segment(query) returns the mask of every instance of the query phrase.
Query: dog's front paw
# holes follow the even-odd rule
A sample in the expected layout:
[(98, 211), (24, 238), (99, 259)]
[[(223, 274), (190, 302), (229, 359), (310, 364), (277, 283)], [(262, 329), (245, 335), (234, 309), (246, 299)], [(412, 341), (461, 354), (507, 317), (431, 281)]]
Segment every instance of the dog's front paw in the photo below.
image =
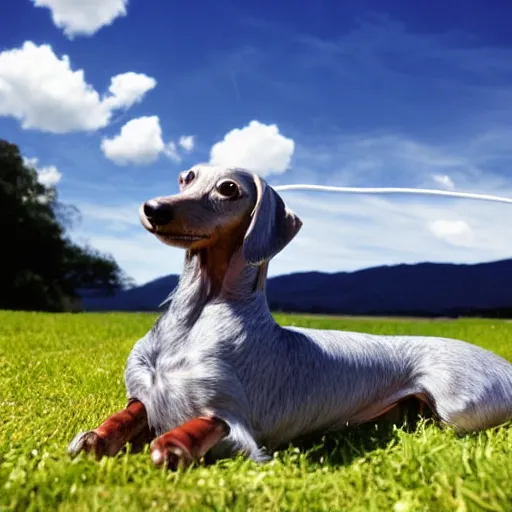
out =
[(107, 455), (104, 442), (95, 431), (89, 431), (87, 432), (81, 432), (75, 436), (75, 437), (68, 446), (68, 454), (74, 458), (81, 452), (91, 453), (95, 455), (98, 460), (104, 455)]
[(176, 442), (166, 440), (165, 436), (156, 439), (151, 445), (150, 451), (151, 455), (151, 459), (156, 466), (161, 467), (165, 467), (171, 470), (176, 470), (179, 468), (185, 468), (189, 466), (194, 462), (194, 458), (186, 447)]

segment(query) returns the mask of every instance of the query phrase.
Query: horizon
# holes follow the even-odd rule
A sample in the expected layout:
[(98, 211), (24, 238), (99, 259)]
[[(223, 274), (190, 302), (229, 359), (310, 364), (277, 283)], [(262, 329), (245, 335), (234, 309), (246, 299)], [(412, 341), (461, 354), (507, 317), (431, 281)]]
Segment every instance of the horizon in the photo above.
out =
[[(181, 273), (182, 253), (170, 251), (142, 228), (137, 215), (138, 205), (149, 198), (176, 193), (178, 172), (200, 162), (247, 167), (262, 176), (273, 186), (300, 183), (366, 187), (373, 186), (429, 188), (512, 196), (512, 116), (512, 36), (509, 25), (512, 4), (493, 11), (484, 0), (475, 1), (463, 13), (455, 0), (425, 4), (371, 1), (342, 3), (320, 0), (292, 9), (266, 1), (241, 5), (229, 0), (188, 4), (164, 4), (155, 0), (103, 0), (81, 5), (61, 0), (27, 0), (10, 5), (9, 16), (0, 21), (0, 130), (38, 170), (40, 182), (55, 186), (62, 202), (77, 206), (83, 221), (70, 232), (72, 239), (111, 255), (139, 286), (164, 275)], [(420, 262), (472, 264), (510, 259), (505, 205), (435, 197), (374, 197), (286, 191), (280, 195), (305, 223), (293, 242), (272, 260), (268, 277), (304, 272), (338, 273)]]
[[(275, 278), (284, 277), (303, 274), (316, 273), (331, 275), (334, 274), (351, 274), (376, 269), (403, 266), (436, 265), (474, 266), (489, 265), (511, 261), (512, 261), (512, 258), (503, 258), (505, 259), (492, 260), (469, 263), (446, 262), (440, 261), (435, 262), (429, 261), (421, 261), (409, 263), (401, 263), (381, 265), (360, 268), (358, 269), (346, 271), (335, 271), (329, 272), (318, 270), (310, 270), (284, 273), (280, 274), (275, 274), (267, 277), (267, 280)], [(171, 273), (159, 276), (143, 283), (133, 285), (121, 291), (130, 290), (135, 288), (142, 287), (152, 282), (170, 277), (181, 277), (181, 272), (176, 273)]]

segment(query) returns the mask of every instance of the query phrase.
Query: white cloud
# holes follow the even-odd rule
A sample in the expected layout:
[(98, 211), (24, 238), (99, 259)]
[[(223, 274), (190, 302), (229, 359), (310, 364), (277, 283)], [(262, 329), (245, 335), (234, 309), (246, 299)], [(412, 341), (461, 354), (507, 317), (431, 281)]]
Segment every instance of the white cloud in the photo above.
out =
[(471, 246), (474, 241), (474, 234), (468, 223), (462, 220), (444, 220), (440, 219), (428, 223), (428, 228), (433, 235), (451, 244), (458, 246)]
[(26, 166), (37, 169), (38, 160), (39, 159), (35, 157), (31, 158), (23, 157), (23, 162)]
[(132, 72), (128, 72), (116, 76), (111, 79), (111, 84), (109, 88), (112, 96), (105, 98), (104, 102), (112, 109), (123, 108), (127, 108), (142, 100), (146, 92), (152, 89), (156, 86), (156, 80), (146, 75)]
[(452, 190), (456, 187), (455, 186), (454, 182), (450, 176), (446, 175), (440, 175), (436, 174), (432, 176), (434, 181), (439, 185), (444, 188), (448, 190)]
[(162, 152), (166, 149), (162, 137), (162, 132), (158, 116), (150, 116), (148, 117), (142, 117), (130, 120), (121, 129), (120, 134), (112, 138), (104, 138), (101, 144), (101, 148), (106, 157), (119, 165), (134, 164), (147, 165), (156, 161)]
[(176, 143), (172, 141), (164, 143), (162, 136), (162, 130), (160, 124), (160, 120), (158, 116), (146, 116), (130, 120), (122, 127), (120, 133), (112, 138), (104, 138), (101, 144), (101, 148), (106, 157), (119, 165), (135, 164), (142, 165), (148, 165), (155, 162), (162, 154), (175, 161), (180, 162), (181, 158), (178, 152)]
[(210, 164), (228, 167), (244, 167), (262, 176), (284, 173), (290, 166), (291, 159), (296, 145), (293, 140), (282, 135), (276, 125), (266, 125), (254, 120), (242, 129), (234, 129), (226, 134), (223, 140), (213, 145), (210, 154)]
[(109, 25), (119, 16), (125, 16), (128, 0), (32, 0), (36, 7), (41, 7), (50, 9), (53, 22), (57, 27), (61, 28), (68, 37), (72, 38), (77, 35), (91, 36), (104, 26)]
[(38, 181), (43, 185), (47, 187), (54, 187), (61, 181), (62, 175), (55, 166), (51, 166), (45, 167), (38, 169)]
[(79, 131), (94, 131), (109, 124), (114, 110), (130, 108), (134, 103), (141, 101), (147, 92), (156, 86), (156, 80), (143, 74), (130, 72), (115, 76), (111, 79), (110, 94), (102, 97), (91, 85), (86, 82), (83, 70), (73, 70), (68, 56), (57, 57), (49, 45), (38, 46), (28, 40), (21, 48), (6, 50), (0, 53), (0, 116), (9, 116), (18, 119), (23, 129), (34, 129), (54, 133), (63, 133)]
[(166, 146), (163, 151), (163, 153), (171, 159), (177, 162), (181, 161), (181, 158), (178, 152), (176, 144), (172, 141), (170, 141)]
[(47, 187), (55, 187), (60, 181), (62, 177), (62, 173), (58, 170), (56, 166), (52, 165), (48, 166), (38, 167), (38, 158), (24, 158), (24, 162), (27, 166), (35, 169), (38, 175), (38, 182)]
[(187, 152), (191, 152), (194, 148), (194, 136), (181, 136), (179, 140), (179, 145)]

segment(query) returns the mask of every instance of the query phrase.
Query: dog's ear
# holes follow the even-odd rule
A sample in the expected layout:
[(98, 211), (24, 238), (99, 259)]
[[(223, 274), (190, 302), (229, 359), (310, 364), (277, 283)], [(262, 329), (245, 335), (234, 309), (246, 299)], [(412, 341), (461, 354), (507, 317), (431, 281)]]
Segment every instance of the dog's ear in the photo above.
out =
[(287, 208), (279, 194), (256, 175), (253, 176), (256, 188), (256, 203), (252, 215), (252, 219), (245, 236), (243, 248), (244, 257), (247, 263), (253, 265), (259, 265), (275, 256), (294, 238), (302, 226), (302, 222), (294, 212)]

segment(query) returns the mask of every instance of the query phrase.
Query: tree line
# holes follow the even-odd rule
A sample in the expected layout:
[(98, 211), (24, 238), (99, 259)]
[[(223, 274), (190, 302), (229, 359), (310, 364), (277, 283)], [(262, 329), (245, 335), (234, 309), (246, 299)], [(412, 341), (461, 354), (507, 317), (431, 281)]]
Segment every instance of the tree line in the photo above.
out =
[(111, 294), (130, 285), (130, 280), (111, 256), (102, 254), (89, 247), (79, 246), (70, 239), (67, 232), (79, 218), (79, 213), (75, 207), (60, 203), (55, 187), (46, 186), (39, 182), (37, 170), (24, 160), (18, 146), (0, 138), (0, 215), (2, 230), (0, 269), (0, 309), (54, 311), (52, 312), (75, 310), (81, 293), (93, 292)]

